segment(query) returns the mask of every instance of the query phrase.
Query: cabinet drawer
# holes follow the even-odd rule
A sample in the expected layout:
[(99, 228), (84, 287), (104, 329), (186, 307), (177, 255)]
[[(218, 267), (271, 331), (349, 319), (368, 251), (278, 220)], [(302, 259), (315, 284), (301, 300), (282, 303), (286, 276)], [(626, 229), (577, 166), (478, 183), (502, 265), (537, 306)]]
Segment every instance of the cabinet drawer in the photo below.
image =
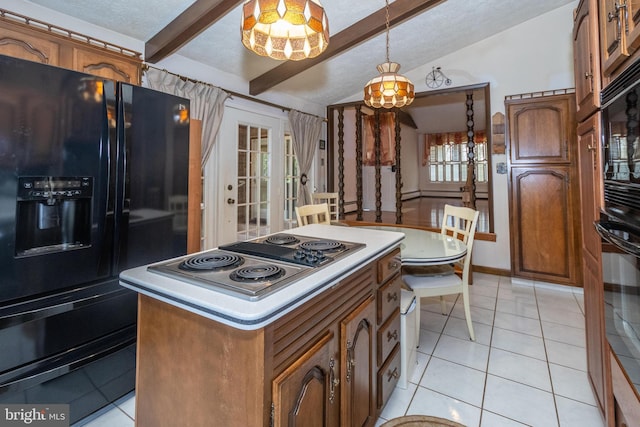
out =
[(394, 316), (393, 314), (378, 331), (377, 342), (377, 354), (378, 366), (384, 362), (397, 343), (400, 343), (400, 312), (397, 311)]
[(377, 322), (379, 325), (391, 316), (395, 312), (399, 312), (402, 279), (399, 273), (395, 278), (389, 281), (377, 291)]
[(396, 345), (390, 357), (379, 371), (377, 377), (377, 403), (378, 409), (384, 406), (390, 395), (393, 391), (400, 377), (401, 361), (400, 345)]
[(399, 271), (401, 266), (400, 253), (400, 249), (396, 249), (382, 258), (377, 262), (377, 275), (378, 283), (381, 284), (385, 282), (389, 278)]

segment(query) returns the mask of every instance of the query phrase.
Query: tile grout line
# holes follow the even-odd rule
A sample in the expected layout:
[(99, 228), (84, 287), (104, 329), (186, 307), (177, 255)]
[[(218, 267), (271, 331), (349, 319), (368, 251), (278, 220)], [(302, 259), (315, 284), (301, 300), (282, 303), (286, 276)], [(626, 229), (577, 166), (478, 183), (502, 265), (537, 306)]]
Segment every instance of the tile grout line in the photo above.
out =
[(554, 384), (551, 372), (548, 350), (543, 327), (542, 322), (542, 317), (539, 304), (538, 297), (538, 292), (534, 282), (533, 289), (536, 303), (536, 307), (538, 314), (543, 346), (544, 347), (547, 369), (551, 390), (556, 416), (557, 425), (560, 426), (560, 419)]

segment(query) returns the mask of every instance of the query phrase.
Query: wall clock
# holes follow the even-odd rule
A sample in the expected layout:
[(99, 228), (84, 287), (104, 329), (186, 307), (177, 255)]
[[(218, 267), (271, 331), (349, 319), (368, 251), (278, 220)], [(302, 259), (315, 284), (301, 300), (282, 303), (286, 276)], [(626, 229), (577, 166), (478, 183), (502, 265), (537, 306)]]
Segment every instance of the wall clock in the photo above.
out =
[(428, 73), (426, 77), (426, 85), (430, 88), (438, 88), (444, 84), (448, 86), (452, 83), (451, 79), (450, 79), (443, 74), (440, 67), (433, 67), (431, 72)]

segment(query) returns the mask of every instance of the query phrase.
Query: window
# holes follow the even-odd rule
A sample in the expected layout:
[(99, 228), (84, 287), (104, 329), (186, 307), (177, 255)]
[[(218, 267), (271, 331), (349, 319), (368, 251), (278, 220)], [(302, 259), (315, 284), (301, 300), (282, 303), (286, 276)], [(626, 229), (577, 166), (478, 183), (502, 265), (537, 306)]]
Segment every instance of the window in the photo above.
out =
[[(459, 138), (455, 138), (450, 134), (438, 134), (438, 141), (444, 139), (444, 143), (440, 144), (430, 143), (436, 138), (431, 138), (432, 134), (427, 138), (425, 152), (428, 153), (428, 162), (431, 182), (465, 182), (467, 178), (468, 148), (466, 140), (461, 142)], [(487, 142), (485, 137), (481, 136), (475, 143), (474, 149), (476, 182), (488, 182)]]
[(284, 136), (285, 148), (285, 184), (284, 213), (285, 229), (289, 229), (297, 226), (295, 212), (295, 208), (297, 200), (297, 187), (299, 180), (299, 169), (297, 160), (293, 148), (293, 143), (291, 134), (286, 132)]

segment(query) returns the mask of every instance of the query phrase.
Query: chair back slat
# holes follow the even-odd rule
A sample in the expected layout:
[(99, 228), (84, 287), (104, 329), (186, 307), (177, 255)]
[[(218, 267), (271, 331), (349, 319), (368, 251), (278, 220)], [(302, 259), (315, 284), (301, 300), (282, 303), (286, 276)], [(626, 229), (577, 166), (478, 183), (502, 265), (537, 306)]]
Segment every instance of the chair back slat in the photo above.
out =
[(463, 269), (463, 280), (468, 280), (468, 275), (470, 267), (470, 260), (479, 216), (479, 212), (470, 208), (445, 205), (444, 210), (444, 216), (441, 228), (441, 234), (448, 235), (463, 241), (467, 247), (467, 255), (460, 261)]
[(332, 220), (338, 220), (338, 206), (339, 194), (336, 192), (317, 192), (312, 194), (312, 199), (314, 204), (327, 203)]
[(322, 203), (320, 204), (314, 204), (299, 206), (295, 207), (297, 221), (299, 226), (311, 224), (331, 224), (331, 219), (329, 209), (327, 203)]

